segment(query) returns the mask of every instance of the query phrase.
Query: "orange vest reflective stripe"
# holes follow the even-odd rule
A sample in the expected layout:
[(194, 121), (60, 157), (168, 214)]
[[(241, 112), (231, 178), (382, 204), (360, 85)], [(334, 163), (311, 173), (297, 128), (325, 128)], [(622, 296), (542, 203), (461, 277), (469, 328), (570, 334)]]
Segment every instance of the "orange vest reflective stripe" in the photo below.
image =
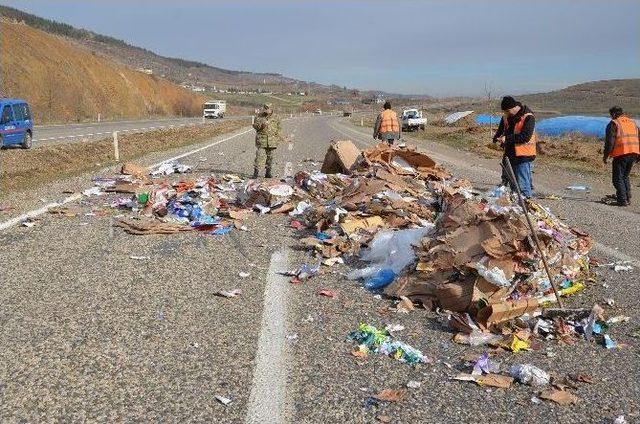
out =
[(622, 116), (612, 121), (616, 123), (617, 130), (613, 148), (609, 156), (614, 158), (620, 156), (633, 153), (640, 154), (640, 142), (638, 132), (638, 128), (635, 121), (625, 116)]
[[(537, 137), (534, 131), (529, 141), (525, 143), (515, 143), (515, 155), (518, 157), (536, 156), (536, 149)], [(514, 130), (514, 135), (520, 133), (524, 125), (525, 121), (528, 116), (533, 116), (533, 113), (525, 113), (519, 120), (515, 125)], [(503, 125), (505, 134), (509, 126), (507, 117), (503, 117)]]
[(379, 133), (393, 132), (398, 133), (399, 131), (399, 124), (397, 116), (395, 112), (390, 109), (385, 109), (381, 114), (381, 121), (379, 131)]

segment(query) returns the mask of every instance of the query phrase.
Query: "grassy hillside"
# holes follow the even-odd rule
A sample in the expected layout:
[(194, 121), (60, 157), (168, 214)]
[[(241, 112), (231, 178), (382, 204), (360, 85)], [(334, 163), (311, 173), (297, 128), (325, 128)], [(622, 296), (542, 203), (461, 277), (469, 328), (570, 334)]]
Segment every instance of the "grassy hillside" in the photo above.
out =
[(94, 119), (99, 112), (104, 119), (132, 118), (162, 115), (199, 115), (204, 98), (163, 79), (141, 73), (91, 52), (62, 37), (46, 33), (26, 25), (3, 20), (0, 41), (0, 59), (2, 63), (2, 90), (6, 96), (25, 98), (31, 103), (36, 122), (64, 122)]

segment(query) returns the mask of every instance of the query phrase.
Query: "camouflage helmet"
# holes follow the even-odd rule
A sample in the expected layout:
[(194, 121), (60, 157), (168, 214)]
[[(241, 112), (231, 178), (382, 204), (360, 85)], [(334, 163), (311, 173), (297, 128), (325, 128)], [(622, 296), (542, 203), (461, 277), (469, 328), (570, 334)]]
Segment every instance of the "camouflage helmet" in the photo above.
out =
[(270, 103), (267, 103), (263, 104), (263, 112), (267, 114), (269, 114), (273, 113), (272, 104)]

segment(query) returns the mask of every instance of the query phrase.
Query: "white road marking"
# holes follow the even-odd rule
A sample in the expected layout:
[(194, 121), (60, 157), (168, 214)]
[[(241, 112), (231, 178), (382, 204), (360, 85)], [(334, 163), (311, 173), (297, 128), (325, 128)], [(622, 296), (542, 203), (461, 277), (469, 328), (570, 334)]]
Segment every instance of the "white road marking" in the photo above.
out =
[(33, 210), (8, 220), (4, 222), (0, 223), (0, 231), (1, 231), (24, 221), (31, 218), (34, 218), (47, 212), (52, 208), (66, 204), (80, 199), (83, 196), (80, 194), (75, 194), (68, 197), (60, 202), (56, 202), (48, 204), (39, 209)]
[(253, 129), (249, 129), (215, 142), (194, 150), (185, 153), (165, 160), (161, 162), (152, 165), (148, 168), (154, 168), (159, 166), (165, 163), (172, 162), (185, 157), (189, 156), (193, 154), (210, 148), (232, 139), (243, 135), (253, 131)]
[(271, 424), (284, 423), (287, 415), (285, 402), (286, 396), (287, 358), (288, 350), (286, 345), (288, 297), (290, 284), (287, 279), (278, 273), (288, 270), (289, 250), (283, 249), (273, 254), (271, 258), (265, 286), (263, 311), (260, 334), (256, 354), (256, 362), (245, 423), (258, 424), (267, 423)]

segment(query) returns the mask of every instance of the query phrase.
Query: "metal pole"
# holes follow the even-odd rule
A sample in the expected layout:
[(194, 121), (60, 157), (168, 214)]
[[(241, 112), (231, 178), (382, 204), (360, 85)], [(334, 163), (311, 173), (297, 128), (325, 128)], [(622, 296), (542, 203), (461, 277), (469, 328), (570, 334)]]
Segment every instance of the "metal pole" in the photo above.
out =
[(541, 247), (541, 245), (534, 227), (529, 216), (528, 210), (522, 196), (521, 191), (510, 162), (509, 158), (505, 156), (503, 160), (503, 165), (505, 168), (513, 186), (515, 187), (519, 203), (524, 212), (525, 217), (531, 232), (532, 237), (536, 248), (542, 260), (544, 268), (551, 285), (560, 308), (564, 308), (560, 297), (559, 292), (552, 278), (544, 252)]

